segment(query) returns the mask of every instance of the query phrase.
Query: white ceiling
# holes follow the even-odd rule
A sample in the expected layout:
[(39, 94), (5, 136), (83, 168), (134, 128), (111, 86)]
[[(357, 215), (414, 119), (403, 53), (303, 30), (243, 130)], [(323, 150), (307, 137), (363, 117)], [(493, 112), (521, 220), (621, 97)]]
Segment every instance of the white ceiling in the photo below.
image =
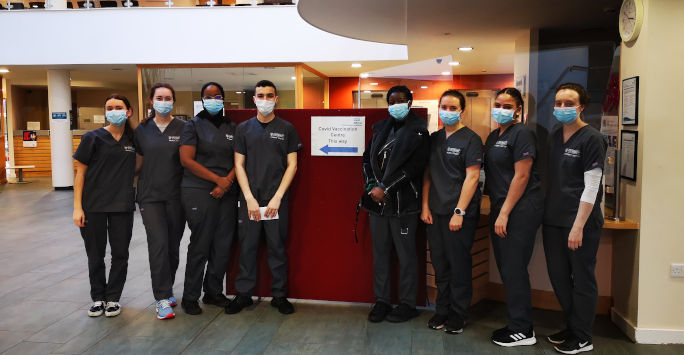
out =
[[(409, 69), (395, 66), (450, 56), (462, 64), (452, 68), (454, 75), (511, 73), (513, 69), (514, 41), (529, 32), (529, 28), (570, 29), (609, 28), (617, 23), (615, 12), (622, 0), (584, 0), (564, 1), (542, 0), (299, 0), (297, 7), (300, 15), (310, 24), (333, 33), (354, 38), (389, 43), (399, 43), (408, 45), (408, 61), (362, 61), (362, 68), (350, 68), (353, 61), (331, 62), (306, 62), (313, 68), (329, 76), (355, 76), (368, 72), (402, 72)], [(135, 65), (63, 65), (58, 67), (72, 70), (72, 86), (93, 87), (137, 86)], [(179, 85), (188, 85), (194, 89), (199, 80), (218, 80), (226, 84), (226, 90), (248, 88), (255, 79), (265, 77), (275, 81), (278, 86), (288, 86), (291, 74), (267, 69), (244, 70), (240, 69), (222, 69), (218, 74), (213, 70), (207, 70), (206, 75), (194, 69), (196, 75), (190, 75), (187, 68), (176, 73), (186, 78), (179, 81)], [(10, 66), (11, 72), (3, 76), (22, 85), (45, 85), (48, 66)], [(462, 52), (457, 49), (461, 46), (473, 46), (473, 52)], [(436, 70), (443, 71), (443, 65)]]
[[(532, 28), (559, 29), (617, 28), (617, 13), (621, 0), (577, 0), (569, 1), (547, 0), (346, 0), (298, 0), (298, 11), (307, 22), (326, 31), (353, 38), (373, 41), (408, 45), (409, 57), (407, 61), (364, 62), (361, 69), (350, 68), (350, 63), (309, 63), (312, 67), (331, 76), (357, 76), (361, 73), (397, 65), (450, 55), (462, 64), (454, 69), (454, 74), (482, 74), (484, 69), (488, 73), (513, 73), (514, 41)], [(462, 52), (457, 49), (462, 46), (471, 46), (475, 48), (473, 52)]]

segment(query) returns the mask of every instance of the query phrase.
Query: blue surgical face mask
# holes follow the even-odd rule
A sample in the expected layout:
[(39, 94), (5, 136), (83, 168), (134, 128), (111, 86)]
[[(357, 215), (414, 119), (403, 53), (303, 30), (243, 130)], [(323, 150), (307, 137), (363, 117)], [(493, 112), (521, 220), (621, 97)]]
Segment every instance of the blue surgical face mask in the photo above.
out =
[(125, 110), (112, 110), (110, 111), (106, 111), (105, 115), (108, 122), (115, 126), (121, 126), (127, 119), (127, 111)]
[(402, 120), (405, 119), (409, 112), (409, 108), (408, 103), (398, 103), (400, 104), (395, 104), (388, 107), (388, 110), (391, 116), (398, 120)]
[(554, 115), (558, 121), (564, 124), (569, 124), (575, 121), (578, 116), (577, 111), (577, 107), (554, 107)]
[(460, 117), (461, 111), (457, 111), (439, 110), (439, 116), (443, 123), (447, 125), (452, 125), (457, 123), (460, 119)]
[(159, 101), (155, 100), (153, 103), (153, 107), (156, 112), (163, 116), (164, 116), (171, 112), (173, 108), (173, 102), (171, 101)]
[(491, 113), (492, 117), (495, 121), (501, 125), (505, 125), (513, 121), (514, 113), (516, 111), (500, 108), (493, 108)]
[(216, 115), (219, 112), (224, 108), (224, 104), (222, 100), (210, 99), (208, 100), (204, 100), (204, 106), (207, 111), (212, 115)]

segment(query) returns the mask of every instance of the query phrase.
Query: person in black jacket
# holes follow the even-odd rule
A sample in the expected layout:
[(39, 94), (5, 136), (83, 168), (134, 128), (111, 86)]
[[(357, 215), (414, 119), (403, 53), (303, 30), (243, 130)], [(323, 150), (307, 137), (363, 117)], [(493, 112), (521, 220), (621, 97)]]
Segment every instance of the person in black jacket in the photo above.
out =
[[(413, 96), (406, 86), (394, 86), (387, 93), (390, 117), (372, 126), (374, 133), (363, 156), (363, 171), (365, 179), (367, 194), (362, 200), (363, 208), (369, 211), (373, 250), (374, 290), (376, 302), (367, 318), (372, 322), (379, 322), (386, 318), (392, 322), (403, 322), (417, 316), (416, 304), (418, 275), (415, 233), (421, 208), (421, 186), (422, 174), (429, 155), (429, 136), (425, 121), (409, 110)], [(393, 244), (400, 262), (400, 305), (393, 309), (390, 305), (390, 259)]]

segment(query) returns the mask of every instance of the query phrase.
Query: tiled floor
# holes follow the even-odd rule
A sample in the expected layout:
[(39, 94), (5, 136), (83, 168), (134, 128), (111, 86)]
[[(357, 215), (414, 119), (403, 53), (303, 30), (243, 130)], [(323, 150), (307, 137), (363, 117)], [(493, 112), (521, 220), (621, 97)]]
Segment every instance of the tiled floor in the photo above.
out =
[[(115, 318), (89, 318), (85, 312), (90, 302), (86, 258), (81, 238), (71, 219), (72, 191), (53, 191), (47, 179), (30, 178), (31, 184), (0, 186), (0, 354), (95, 353), (100, 354), (227, 354), (304, 354), (308, 353), (325, 354), (411, 354), (471, 353), (532, 354), (554, 353), (553, 349), (541, 336), (556, 330), (561, 318), (558, 312), (535, 310), (535, 324), (540, 340), (537, 345), (523, 348), (505, 349), (492, 345), (489, 339), (491, 331), (504, 325), (506, 320), (505, 305), (487, 300), (473, 307), (467, 328), (462, 335), (449, 335), (428, 329), (425, 325), (432, 313), (425, 309), (418, 318), (404, 324), (371, 324), (366, 321), (369, 305), (325, 304), (301, 301), (295, 303), (296, 313), (289, 316), (281, 315), (265, 301), (236, 315), (228, 316), (219, 307), (205, 306), (201, 316), (188, 316), (179, 309), (176, 320), (160, 321), (155, 318), (145, 236), (140, 217), (136, 214), (127, 281), (122, 298), (123, 313)], [(684, 353), (684, 346), (650, 346), (633, 344), (605, 317), (597, 317), (594, 342), (597, 354), (667, 354)], [(175, 287), (175, 295), (181, 295), (184, 269), (182, 262)], [(188, 241), (186, 232), (181, 251), (183, 261)]]

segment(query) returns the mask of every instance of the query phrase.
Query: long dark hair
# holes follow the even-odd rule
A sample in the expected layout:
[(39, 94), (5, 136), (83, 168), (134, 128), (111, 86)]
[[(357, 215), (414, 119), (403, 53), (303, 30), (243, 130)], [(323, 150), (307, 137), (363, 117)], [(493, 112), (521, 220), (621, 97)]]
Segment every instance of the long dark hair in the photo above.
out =
[[(172, 93), (172, 97), (175, 104), (176, 99), (175, 92), (175, 91), (171, 85), (167, 83), (156, 83), (151, 87), (149, 95), (149, 100), (153, 100), (156, 90), (160, 88), (164, 88), (169, 89)], [(153, 106), (152, 109), (149, 115), (143, 118), (140, 124), (145, 125), (146, 125), (149, 120), (154, 118), (155, 116), (155, 112)]]
[[(115, 93), (108, 96), (105, 100), (104, 104), (106, 107), (106, 102), (110, 100), (110, 99), (114, 99), (123, 101), (127, 110), (133, 110), (129, 100), (125, 96)], [(132, 140), (134, 131), (133, 124), (129, 118), (125, 121), (127, 121), (124, 129), (124, 133), (130, 141)]]
[(499, 97), (499, 96), (503, 94), (507, 94), (513, 98), (517, 105), (521, 107), (520, 119), (524, 124), (524, 101), (522, 95), (518, 89), (510, 87), (499, 90), (496, 94), (495, 99)]

